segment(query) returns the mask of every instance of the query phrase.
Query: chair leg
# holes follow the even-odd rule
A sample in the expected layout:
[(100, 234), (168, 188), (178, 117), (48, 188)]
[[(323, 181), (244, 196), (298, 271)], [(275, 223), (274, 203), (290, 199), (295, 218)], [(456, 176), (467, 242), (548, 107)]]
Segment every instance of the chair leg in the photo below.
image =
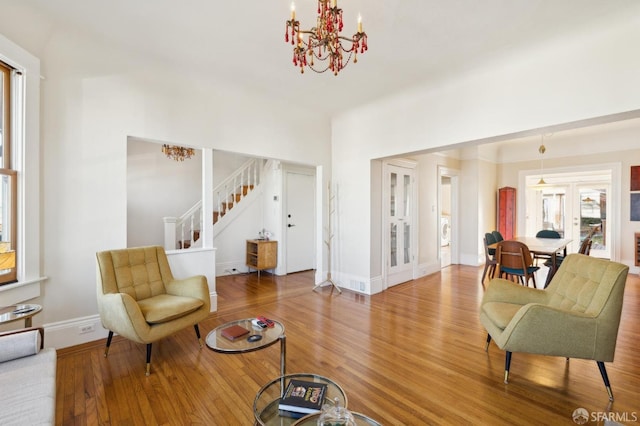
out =
[(504, 382), (506, 384), (508, 383), (509, 371), (510, 367), (511, 359), (512, 352), (508, 351), (506, 353), (505, 363), (505, 367)]
[(484, 284), (485, 279), (490, 266), (488, 262), (485, 262), (484, 268), (482, 276), (481, 283)]
[(146, 347), (146, 371), (145, 375), (148, 376), (150, 375), (150, 364), (152, 347), (152, 343), (148, 343)]
[(198, 337), (199, 344), (201, 348), (203, 347), (203, 343), (200, 332), (198, 324), (194, 324), (194, 328), (196, 333), (197, 339)]
[(485, 347), (485, 351), (488, 351), (489, 343), (490, 345), (491, 338), (490, 334), (487, 334), (486, 342)]
[(104, 356), (107, 357), (108, 355), (109, 350), (113, 335), (114, 334), (113, 331), (109, 331), (108, 335), (105, 349)]
[(610, 402), (614, 400), (609, 380), (604, 363), (605, 362), (599, 361), (597, 361), (597, 364), (604, 382), (609, 398)]

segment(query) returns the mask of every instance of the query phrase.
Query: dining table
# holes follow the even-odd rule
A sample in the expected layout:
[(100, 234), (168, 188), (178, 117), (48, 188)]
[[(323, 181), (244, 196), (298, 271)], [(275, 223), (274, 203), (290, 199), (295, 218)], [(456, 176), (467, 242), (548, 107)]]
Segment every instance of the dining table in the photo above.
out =
[[(572, 239), (560, 238), (545, 238), (525, 236), (518, 236), (511, 239), (526, 244), (532, 254), (538, 254), (550, 256), (550, 267), (545, 282), (544, 289), (548, 286), (552, 279), (558, 268), (557, 253), (562, 251), (565, 257), (567, 254), (567, 247), (572, 241)], [(499, 242), (489, 245), (489, 248), (497, 248)]]

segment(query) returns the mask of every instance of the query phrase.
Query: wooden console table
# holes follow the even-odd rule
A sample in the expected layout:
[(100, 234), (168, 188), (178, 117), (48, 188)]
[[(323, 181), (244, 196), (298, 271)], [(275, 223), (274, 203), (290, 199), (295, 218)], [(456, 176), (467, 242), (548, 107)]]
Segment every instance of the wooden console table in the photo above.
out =
[(267, 269), (275, 269), (277, 266), (277, 241), (271, 240), (262, 240), (255, 239), (251, 240), (247, 240), (246, 247), (246, 264), (249, 269), (254, 269), (258, 271), (258, 276), (260, 276), (260, 271)]

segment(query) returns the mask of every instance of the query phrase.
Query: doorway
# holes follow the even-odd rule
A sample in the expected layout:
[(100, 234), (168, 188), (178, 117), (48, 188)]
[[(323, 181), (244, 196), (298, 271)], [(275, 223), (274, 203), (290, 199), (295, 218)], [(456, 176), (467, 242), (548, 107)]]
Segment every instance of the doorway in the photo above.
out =
[(441, 268), (443, 268), (451, 265), (451, 178), (448, 176), (441, 176), (440, 181), (440, 226), (439, 230), (440, 236), (440, 250)]
[(285, 170), (285, 192), (286, 202), (284, 211), (285, 235), (286, 242), (285, 246), (286, 274), (315, 269), (315, 191), (315, 175), (313, 170), (296, 170)]
[(457, 238), (458, 232), (456, 224), (458, 215), (458, 171), (445, 167), (439, 167), (438, 170), (438, 236), (440, 267), (443, 268), (459, 263)]
[(527, 235), (533, 235), (541, 229), (552, 229), (558, 231), (562, 237), (573, 240), (568, 247), (568, 252), (573, 253), (577, 252), (581, 242), (587, 235), (591, 236), (593, 242), (590, 253), (591, 256), (610, 259), (614, 259), (615, 234), (612, 229), (611, 222), (607, 219), (614, 216), (611, 199), (614, 182), (613, 170), (593, 170), (585, 171), (545, 174), (546, 185), (537, 185), (535, 176), (527, 176), (525, 228)]

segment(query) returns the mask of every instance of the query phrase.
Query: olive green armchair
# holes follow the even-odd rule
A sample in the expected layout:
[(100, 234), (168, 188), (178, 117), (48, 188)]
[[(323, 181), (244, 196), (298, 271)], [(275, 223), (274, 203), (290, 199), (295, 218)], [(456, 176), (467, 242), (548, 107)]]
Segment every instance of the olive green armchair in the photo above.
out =
[(114, 332), (130, 340), (147, 345), (146, 364), (146, 375), (150, 374), (150, 366), (152, 343), (172, 334), (188, 326), (194, 326), (201, 348), (202, 344), (198, 323), (209, 315), (210, 307), (209, 291), (206, 277), (200, 275), (182, 279), (174, 279), (164, 249), (159, 246), (150, 246), (97, 252), (97, 299), (99, 312), (102, 324), (109, 331), (105, 351), (106, 358)]
[(486, 350), (492, 338), (499, 348), (506, 351), (504, 382), (507, 383), (512, 352), (519, 352), (595, 360), (598, 366), (610, 399), (614, 400), (604, 363), (613, 361), (623, 302), (624, 289), (629, 267), (619, 263), (578, 254), (571, 254), (565, 258), (548, 287), (543, 290), (520, 286), (500, 278), (495, 279), (490, 282), (481, 302), (480, 321), (487, 331)]

